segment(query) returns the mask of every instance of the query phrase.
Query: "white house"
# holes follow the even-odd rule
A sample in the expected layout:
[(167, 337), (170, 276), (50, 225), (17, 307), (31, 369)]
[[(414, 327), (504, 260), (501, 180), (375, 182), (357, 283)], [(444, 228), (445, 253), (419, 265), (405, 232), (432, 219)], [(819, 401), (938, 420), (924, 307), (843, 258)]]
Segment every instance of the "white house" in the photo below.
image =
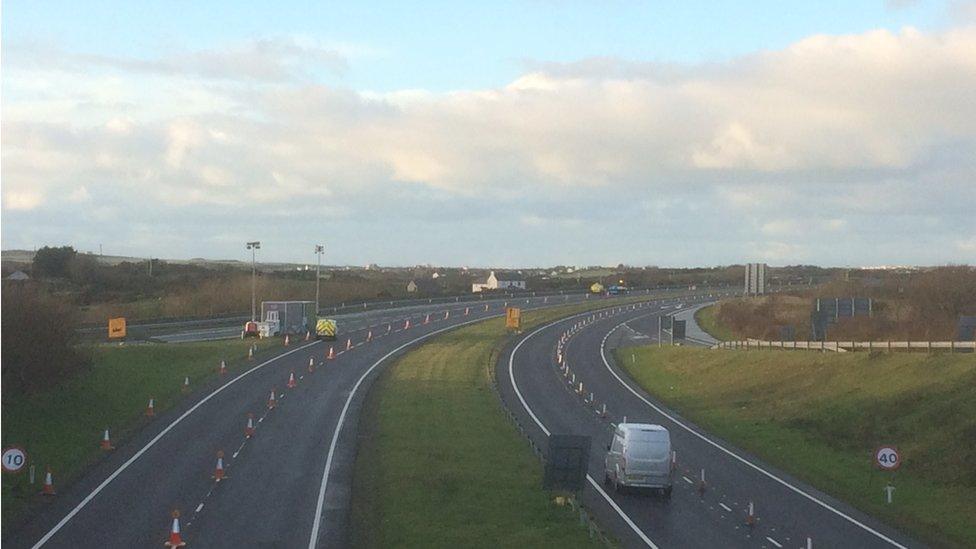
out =
[(485, 283), (476, 283), (472, 284), (472, 292), (476, 293), (487, 290), (508, 289), (515, 289), (526, 290), (526, 285), (525, 280), (519, 274), (511, 272), (499, 272), (491, 271)]

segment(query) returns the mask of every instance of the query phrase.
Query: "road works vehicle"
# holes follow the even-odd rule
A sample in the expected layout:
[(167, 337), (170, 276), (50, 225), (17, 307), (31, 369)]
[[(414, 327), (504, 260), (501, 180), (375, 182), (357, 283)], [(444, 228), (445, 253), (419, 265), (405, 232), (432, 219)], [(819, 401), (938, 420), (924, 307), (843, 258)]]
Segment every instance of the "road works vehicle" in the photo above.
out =
[(337, 337), (337, 324), (334, 319), (324, 318), (317, 318), (316, 327), (316, 337), (323, 340), (334, 341)]
[(654, 424), (620, 423), (614, 429), (612, 438), (605, 461), (605, 482), (613, 486), (615, 490), (628, 487), (658, 489), (668, 498), (672, 490), (672, 453), (670, 435), (667, 429), (662, 426)]

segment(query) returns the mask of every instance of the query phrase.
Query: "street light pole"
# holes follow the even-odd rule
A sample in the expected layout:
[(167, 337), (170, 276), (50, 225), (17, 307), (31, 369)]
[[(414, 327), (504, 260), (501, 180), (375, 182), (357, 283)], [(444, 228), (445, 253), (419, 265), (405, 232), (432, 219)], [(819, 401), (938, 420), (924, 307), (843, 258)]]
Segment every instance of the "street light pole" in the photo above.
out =
[(316, 296), (315, 300), (316, 308), (316, 315), (318, 315), (320, 304), (320, 277), (321, 257), (324, 252), (324, 245), (315, 245), (315, 252), (317, 256), (316, 281)]
[(255, 321), (256, 315), (256, 249), (260, 249), (260, 241), (246, 242), (246, 248), (252, 251), (252, 293), (251, 322)]

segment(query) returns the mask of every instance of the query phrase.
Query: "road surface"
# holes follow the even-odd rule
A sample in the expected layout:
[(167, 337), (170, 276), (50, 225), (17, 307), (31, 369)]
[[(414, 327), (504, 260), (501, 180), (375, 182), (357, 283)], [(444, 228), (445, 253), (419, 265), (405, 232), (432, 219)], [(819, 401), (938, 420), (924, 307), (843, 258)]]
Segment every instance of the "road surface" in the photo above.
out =
[[(814, 547), (848, 548), (896, 548), (921, 546), (900, 533), (710, 435), (668, 409), (636, 385), (613, 361), (610, 350), (634, 340), (647, 344), (657, 338), (658, 316), (697, 306), (696, 301), (682, 300), (623, 308), (610, 314), (583, 314), (549, 324), (524, 335), (503, 354), (497, 366), (497, 381), (507, 407), (526, 425), (535, 443), (544, 450), (549, 433), (588, 435), (592, 438), (585, 503), (626, 547), (805, 547), (809, 537)], [(604, 481), (603, 461), (610, 438), (610, 425), (624, 419), (631, 422), (659, 423), (669, 429), (676, 454), (676, 471), (673, 495), (670, 501), (657, 494), (615, 493)], [(570, 367), (569, 377), (557, 364), (557, 347), (565, 335), (562, 351)], [(585, 387), (582, 396), (570, 387), (573, 377)], [(749, 502), (753, 503), (754, 526), (747, 525)], [(700, 491), (702, 470), (705, 478), (704, 491)], [(600, 417), (605, 404), (608, 417)]]

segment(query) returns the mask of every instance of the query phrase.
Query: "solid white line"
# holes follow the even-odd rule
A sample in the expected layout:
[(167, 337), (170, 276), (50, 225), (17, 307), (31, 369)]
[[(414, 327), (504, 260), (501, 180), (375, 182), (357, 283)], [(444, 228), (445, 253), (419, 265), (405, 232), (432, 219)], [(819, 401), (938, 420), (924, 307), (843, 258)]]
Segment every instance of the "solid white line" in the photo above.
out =
[(314, 549), (317, 543), (321, 523), (324, 500), (339, 435), (342, 429), (346, 415), (352, 400), (362, 383), (371, 372), (390, 357), (407, 347), (441, 333), (491, 318), (499, 317), (503, 315), (491, 315), (450, 326), (428, 333), (402, 344), (379, 359), (360, 376), (350, 392), (342, 409), (332, 437), (319, 491), (313, 524), (308, 545), (309, 549)]
[(773, 538), (767, 536), (766, 539), (771, 543), (777, 547), (780, 548), (784, 547), (783, 546)]
[(166, 434), (205, 403), (228, 387), (255, 371), (279, 359), (312, 346), (318, 342), (313, 342), (297, 347), (270, 359), (244, 372), (221, 386), (205, 397), (181, 415), (160, 432), (100, 484), (38, 541), (31, 548), (35, 549), (41, 547), (49, 540), (82, 509), (120, 474), (159, 441)]
[(732, 509), (723, 503), (720, 502), (719, 505), (728, 512), (732, 513)]
[[(558, 320), (538, 328), (523, 338), (512, 350), (509, 360), (509, 373), (510, 381), (517, 397), (526, 411), (546, 436), (550, 436), (550, 432), (530, 408), (522, 395), (514, 378), (514, 358), (516, 353), (525, 342), (543, 330), (570, 319), (590, 314), (586, 312)], [(590, 484), (610, 505), (614, 510), (641, 539), (652, 549), (659, 549), (650, 539), (616, 503), (588, 473), (586, 477)]]
[(600, 355), (606, 368), (627, 390), (656, 411), (693, 435), (742, 463), (785, 487), (843, 518), (855, 525), (900, 549), (907, 549), (907, 547), (823, 501), (793, 485), (781, 478), (753, 463), (706, 437), (642, 396), (612, 369), (606, 357), (605, 350), (606, 342), (611, 334), (624, 324), (622, 323), (612, 328), (603, 338), (600, 345)]

